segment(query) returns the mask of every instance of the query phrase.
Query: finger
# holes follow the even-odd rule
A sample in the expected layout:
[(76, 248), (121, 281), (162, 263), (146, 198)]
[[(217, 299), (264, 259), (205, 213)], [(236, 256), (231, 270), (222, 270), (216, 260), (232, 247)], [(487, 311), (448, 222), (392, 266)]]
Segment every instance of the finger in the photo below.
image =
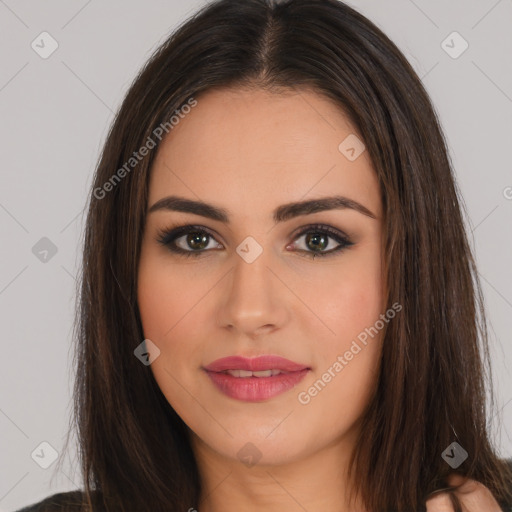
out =
[(431, 498), (426, 501), (426, 512), (454, 512), (454, 509), (452, 505), (451, 500), (448, 494), (444, 492)]
[(464, 494), (473, 492), (478, 489), (478, 482), (474, 480), (460, 475), (455, 473), (453, 473), (448, 477), (448, 481), (449, 485), (454, 486), (460, 486), (457, 492)]
[(458, 475), (453, 475), (448, 478), (450, 485), (458, 485), (462, 484), (454, 493), (459, 499), (464, 510), (471, 512), (478, 512), (482, 511), (491, 512), (501, 512), (501, 508), (488, 488), (481, 483), (474, 480), (465, 478)]

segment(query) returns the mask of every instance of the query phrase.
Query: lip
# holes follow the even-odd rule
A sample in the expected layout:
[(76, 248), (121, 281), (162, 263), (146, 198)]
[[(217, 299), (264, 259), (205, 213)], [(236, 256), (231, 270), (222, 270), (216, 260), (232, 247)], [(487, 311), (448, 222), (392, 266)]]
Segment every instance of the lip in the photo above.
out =
[(252, 358), (248, 358), (241, 356), (230, 356), (216, 360), (204, 367), (206, 371), (215, 372), (221, 372), (227, 370), (234, 370), (239, 369), (251, 371), (261, 371), (271, 369), (277, 369), (288, 372), (294, 372), (309, 368), (308, 366), (300, 364), (279, 356), (269, 355), (264, 355)]
[[(310, 370), (309, 367), (278, 356), (265, 355), (253, 358), (247, 358), (240, 356), (232, 356), (216, 360), (203, 368), (217, 389), (230, 398), (248, 402), (264, 401), (290, 390), (300, 382)], [(226, 373), (221, 373), (227, 370), (237, 370), (261, 371), (272, 369), (278, 369), (285, 373), (267, 377), (234, 377)]]

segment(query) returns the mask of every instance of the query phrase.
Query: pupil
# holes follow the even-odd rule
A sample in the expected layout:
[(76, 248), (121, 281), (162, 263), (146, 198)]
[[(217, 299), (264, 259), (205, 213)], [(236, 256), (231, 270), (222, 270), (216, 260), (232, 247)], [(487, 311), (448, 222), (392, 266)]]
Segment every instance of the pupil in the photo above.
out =
[(208, 245), (207, 243), (208, 235), (199, 233), (193, 233), (189, 235), (187, 242), (191, 248), (199, 249), (203, 249)]
[[(326, 243), (326, 236), (322, 234), (315, 234), (313, 235), (308, 235), (306, 241), (308, 245), (312, 240), (314, 245), (310, 247), (314, 249), (316, 248), (325, 249)], [(320, 240), (321, 242), (318, 241)]]

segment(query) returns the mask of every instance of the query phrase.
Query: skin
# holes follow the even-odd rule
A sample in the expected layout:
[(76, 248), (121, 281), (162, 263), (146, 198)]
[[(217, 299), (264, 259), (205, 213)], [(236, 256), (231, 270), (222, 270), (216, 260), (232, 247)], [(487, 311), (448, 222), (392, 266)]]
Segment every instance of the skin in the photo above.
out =
[[(138, 275), (138, 302), (145, 335), (161, 352), (151, 365), (152, 373), (166, 398), (190, 429), (190, 438), (205, 490), (200, 499), (199, 512), (265, 511), (364, 511), (359, 499), (349, 505), (346, 466), (354, 448), (360, 420), (373, 393), (382, 345), (382, 330), (306, 405), (299, 403), (298, 394), (320, 379), (365, 328), (371, 327), (386, 310), (382, 255), (382, 207), (378, 182), (366, 151), (352, 162), (337, 148), (346, 137), (356, 132), (338, 106), (312, 91), (274, 95), (263, 91), (223, 90), (197, 97), (198, 105), (176, 126), (160, 147), (150, 176), (148, 208), (170, 194), (209, 203), (229, 211), (229, 224), (191, 213), (157, 210), (147, 216)], [(311, 367), (304, 380), (291, 390), (270, 399), (251, 403), (224, 396), (212, 383), (202, 367), (219, 358), (231, 355), (255, 356), (264, 354), (279, 355)], [(351, 209), (335, 209), (297, 217), (277, 224), (272, 220), (273, 209), (286, 203), (335, 195), (340, 194), (362, 204), (375, 215), (375, 219)], [(199, 257), (176, 255), (157, 240), (161, 231), (184, 225), (199, 225), (212, 233)], [(325, 257), (310, 257), (315, 249), (298, 230), (316, 222), (345, 233), (354, 245)], [(264, 251), (253, 263), (247, 263), (235, 250), (250, 235)], [(246, 466), (237, 453), (249, 442), (257, 448), (257, 465)], [(340, 244), (329, 235), (320, 251), (327, 252)], [(186, 234), (176, 242), (185, 250), (199, 252), (187, 243)], [(446, 510), (433, 500), (427, 512)]]
[[(480, 483), (470, 479), (466, 479), (459, 475), (453, 474), (449, 479), (450, 485), (460, 485), (460, 487), (455, 493), (462, 505), (463, 512), (502, 512), (502, 510), (493, 496), (489, 489)], [(427, 512), (453, 512), (453, 508), (448, 494), (443, 493), (427, 501)]]

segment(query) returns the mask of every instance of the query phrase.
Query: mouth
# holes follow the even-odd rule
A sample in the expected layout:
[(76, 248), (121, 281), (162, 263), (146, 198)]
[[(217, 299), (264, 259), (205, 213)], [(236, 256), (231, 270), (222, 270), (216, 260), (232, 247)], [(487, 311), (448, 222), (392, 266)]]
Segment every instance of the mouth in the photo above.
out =
[(203, 368), (212, 382), (218, 390), (228, 397), (238, 400), (250, 402), (264, 401), (290, 390), (300, 382), (312, 368), (278, 356), (265, 355), (254, 358), (247, 358), (239, 356), (232, 356), (217, 360)]
[(217, 372), (222, 373), (230, 375), (236, 378), (244, 378), (253, 377), (262, 378), (269, 377), (281, 374), (289, 373), (291, 372), (286, 372), (279, 369), (273, 369), (257, 371), (244, 370), (240, 369), (236, 369), (232, 370), (226, 370), (222, 372)]
[(238, 370), (249, 371), (253, 373), (257, 373), (263, 371), (273, 371), (278, 370), (282, 372), (293, 372), (302, 370), (309, 367), (307, 365), (301, 364), (290, 360), (280, 356), (270, 355), (263, 355), (256, 357), (250, 358), (242, 356), (230, 356), (215, 360), (203, 368), (208, 371), (219, 372), (230, 370)]

